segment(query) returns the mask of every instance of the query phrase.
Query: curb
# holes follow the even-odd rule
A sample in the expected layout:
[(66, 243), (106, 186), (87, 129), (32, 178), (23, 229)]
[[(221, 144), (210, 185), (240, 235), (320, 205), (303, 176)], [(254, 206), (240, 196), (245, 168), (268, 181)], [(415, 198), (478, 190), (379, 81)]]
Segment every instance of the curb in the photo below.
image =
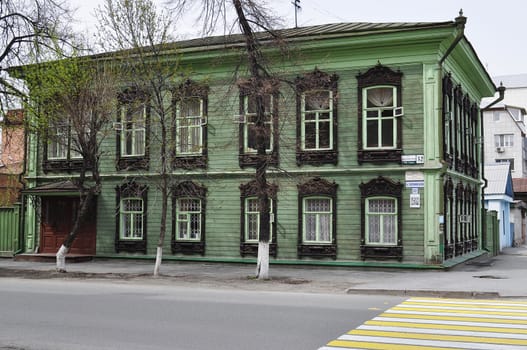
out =
[(380, 289), (365, 289), (349, 288), (345, 290), (347, 294), (369, 294), (382, 295), (405, 296), (437, 297), (446, 298), (463, 298), (486, 299), (492, 299), (501, 298), (500, 293), (496, 292), (461, 291), (450, 291), (428, 290), (402, 290)]

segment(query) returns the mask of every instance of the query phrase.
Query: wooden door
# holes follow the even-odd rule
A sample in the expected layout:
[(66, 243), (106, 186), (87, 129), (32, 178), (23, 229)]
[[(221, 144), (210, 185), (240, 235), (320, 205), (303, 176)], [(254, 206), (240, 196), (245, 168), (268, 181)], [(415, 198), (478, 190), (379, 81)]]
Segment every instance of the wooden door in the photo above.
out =
[[(42, 197), (42, 211), (40, 237), (40, 253), (56, 253), (73, 227), (79, 206), (79, 199), (74, 197)], [(88, 219), (80, 226), (78, 235), (69, 252), (71, 254), (78, 254), (95, 255), (96, 247), (96, 204), (89, 211)]]

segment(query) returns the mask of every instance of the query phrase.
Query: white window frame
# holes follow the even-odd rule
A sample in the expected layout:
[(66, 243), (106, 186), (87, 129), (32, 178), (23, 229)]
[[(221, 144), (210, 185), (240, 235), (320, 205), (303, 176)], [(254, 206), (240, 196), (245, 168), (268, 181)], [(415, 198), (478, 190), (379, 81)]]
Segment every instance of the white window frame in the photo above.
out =
[[(326, 89), (312, 89), (314, 90), (309, 90), (302, 93), (301, 104), (301, 149), (305, 151), (314, 151), (333, 150), (333, 110), (333, 91)], [(327, 109), (315, 109), (306, 111), (306, 95), (319, 92), (328, 92), (329, 103)], [(315, 123), (315, 147), (311, 148), (306, 148), (306, 124), (310, 123)], [(320, 147), (320, 137), (319, 132), (321, 123), (328, 123), (329, 134), (328, 147)], [(311, 120), (306, 120), (306, 114), (315, 114), (315, 119)], [(329, 113), (329, 119), (321, 119), (320, 115), (324, 113)]]
[[(67, 125), (63, 124), (53, 128), (53, 137), (49, 141), (47, 149), (47, 160), (67, 160), (68, 143), (69, 138)], [(66, 143), (63, 142), (66, 141)]]
[[(303, 222), (302, 235), (303, 244), (331, 244), (333, 239), (333, 198), (324, 196), (309, 196), (303, 198), (302, 207)], [(311, 200), (325, 200), (329, 202), (329, 211), (307, 211), (307, 202)], [(307, 240), (307, 218), (310, 214), (315, 216), (315, 225), (316, 229), (315, 234), (315, 240)], [(329, 225), (328, 230), (328, 239), (323, 241), (320, 237), (322, 236), (320, 229), (320, 218), (324, 215), (329, 215), (328, 221)]]
[[(397, 87), (392, 85), (376, 85), (362, 89), (362, 107), (363, 105), (362, 116), (363, 120), (362, 127), (362, 134), (363, 148), (366, 150), (379, 150), (396, 149), (398, 143), (397, 136), (398, 125), (399, 121), (398, 119), (402, 114), (402, 107), (398, 107), (398, 94)], [(391, 105), (386, 107), (368, 107), (368, 92), (375, 89), (379, 89), (380, 88), (385, 88), (392, 89), (393, 100)], [(393, 122), (392, 131), (392, 137), (393, 141), (391, 146), (382, 146), (383, 137), (382, 126), (382, 121), (389, 120), (390, 118)], [(373, 121), (377, 121), (377, 146), (368, 146), (368, 121)], [(391, 117), (382, 117), (382, 112), (386, 110), (392, 110), (393, 112)], [(377, 115), (374, 117), (368, 117), (368, 112), (372, 112), (377, 110)]]
[(495, 146), (498, 147), (505, 147), (510, 148), (514, 146), (514, 134), (495, 134), (494, 136)]
[[(188, 96), (177, 102), (176, 113), (176, 156), (200, 155), (203, 151), (203, 131), (204, 121), (206, 118), (204, 115), (204, 98), (197, 96)], [(187, 101), (185, 100), (195, 100), (195, 99), (199, 100), (200, 107), (199, 108), (199, 115), (182, 115), (181, 105)], [(187, 145), (188, 150), (182, 150), (181, 144), (182, 140), (182, 130), (186, 130)], [(193, 137), (194, 133), (193, 134), (194, 129), (199, 129), (197, 135), (197, 140)], [(181, 125), (185, 122), (186, 120), (186, 125)], [(198, 142), (191, 142), (196, 141)]]
[[(121, 121), (122, 125), (121, 136), (121, 157), (132, 157), (145, 156), (146, 148), (146, 111), (147, 107), (145, 102), (141, 102), (139, 107), (136, 108), (141, 110), (139, 113), (134, 113), (135, 105), (137, 102), (133, 102), (123, 107)], [(132, 138), (131, 142), (131, 150), (127, 150), (127, 136), (130, 132)], [(137, 139), (141, 139), (139, 140), (142, 150), (138, 151), (137, 148)], [(140, 113), (141, 115), (138, 120), (133, 117)], [(128, 120), (128, 114), (131, 114), (133, 120)]]
[[(143, 240), (144, 236), (144, 214), (145, 204), (143, 198), (137, 197), (126, 197), (120, 199), (120, 215), (119, 236), (121, 240), (132, 240), (134, 241), (139, 240)], [(135, 217), (139, 215), (141, 218), (141, 226), (140, 230), (141, 236), (139, 237), (127, 236), (125, 235), (127, 231), (125, 226), (125, 222), (124, 218), (127, 216), (129, 219), (128, 223), (130, 224), (129, 228), (129, 232), (132, 233), (136, 230), (135, 223)], [(132, 200), (136, 200), (141, 202), (141, 210), (124, 210), (126, 201), (130, 201)]]
[[(202, 235), (202, 201), (200, 198), (192, 197), (180, 197), (176, 199), (176, 218), (175, 216), (176, 224), (176, 228), (175, 237), (176, 241), (201, 241)], [(199, 210), (181, 210), (181, 200), (188, 200), (195, 201), (199, 202)], [(197, 221), (199, 225), (199, 231), (195, 237), (191, 237), (192, 233), (192, 216), (198, 216)], [(182, 238), (180, 236), (180, 224), (186, 223), (186, 237)]]
[[(251, 126), (255, 125), (256, 112), (252, 113), (249, 112), (249, 106), (250, 98), (256, 98), (252, 95), (244, 95), (243, 98), (243, 109), (244, 113), (243, 120), (243, 132), (244, 136), (243, 141), (243, 150), (245, 154), (257, 153), (257, 150), (250, 147), (249, 144), (249, 133)], [(274, 135), (273, 122), (274, 116), (273, 112), (274, 108), (274, 98), (272, 94), (264, 95), (264, 99), (269, 98), (269, 110), (264, 111), (265, 120), (264, 124), (269, 126), (269, 148), (265, 149), (268, 154), (273, 151)]]
[[(260, 225), (260, 212), (259, 208), (258, 197), (255, 196), (245, 197), (244, 204), (244, 214), (245, 216), (244, 221), (245, 225), (244, 230), (244, 239), (245, 243), (259, 243)], [(270, 217), (270, 221), (269, 225), (270, 231), (269, 242), (272, 243), (272, 230), (274, 219), (273, 204), (273, 200), (269, 198)], [(249, 232), (250, 218), (254, 217), (257, 227), (257, 238), (249, 238)], [(249, 206), (251, 201), (256, 201), (256, 205), (258, 206), (258, 210), (249, 210)]]
[[(398, 206), (397, 199), (393, 197), (383, 196), (375, 196), (366, 198), (365, 203), (365, 237), (367, 245), (395, 246), (397, 245), (399, 235), (398, 228)], [(371, 200), (388, 200), (393, 202), (394, 206), (394, 210), (392, 213), (382, 212), (370, 212), (369, 205)], [(385, 242), (384, 235), (385, 237), (384, 226), (384, 217), (395, 217), (393, 226), (395, 231), (394, 236), (395, 237), (394, 242)], [(377, 216), (380, 218), (379, 223), (379, 242), (374, 242), (370, 241), (370, 222), (369, 220), (370, 216)]]

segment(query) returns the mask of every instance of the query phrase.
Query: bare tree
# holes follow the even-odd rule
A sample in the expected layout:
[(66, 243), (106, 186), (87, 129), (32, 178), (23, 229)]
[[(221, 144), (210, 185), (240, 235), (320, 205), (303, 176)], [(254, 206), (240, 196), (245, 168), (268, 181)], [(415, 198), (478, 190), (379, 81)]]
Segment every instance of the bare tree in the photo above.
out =
[(94, 205), (96, 196), (100, 193), (102, 184), (99, 167), (99, 162), (102, 155), (101, 145), (106, 135), (107, 126), (114, 114), (117, 83), (110, 67), (103, 63), (95, 63), (88, 58), (70, 58), (24, 68), (23, 76), (30, 90), (31, 99), (26, 107), (33, 117), (28, 125), (32, 132), (37, 132), (47, 136), (47, 141), (70, 148), (69, 152), (75, 152), (82, 157), (78, 177), (72, 179), (79, 192), (79, 206), (72, 229), (66, 237), (56, 255), (56, 267), (58, 272), (66, 272), (65, 257), (79, 233), (79, 229), (88, 217), (90, 208)]
[(48, 52), (56, 52), (57, 44), (69, 42), (69, 32), (65, 30), (64, 24), (68, 22), (69, 10), (62, 1), (52, 0), (0, 0), (0, 112), (6, 112), (6, 105), (14, 100), (18, 101), (26, 95), (23, 86), (10, 78), (4, 71), (11, 67), (32, 63), (36, 60), (40, 60)]
[(278, 35), (273, 29), (279, 23), (265, 6), (265, 2), (258, 0), (170, 0), (175, 6), (176, 13), (181, 14), (193, 6), (201, 6), (201, 11), (198, 18), (203, 21), (203, 32), (209, 34), (213, 32), (218, 24), (226, 24), (228, 20), (227, 7), (235, 12), (235, 21), (245, 40), (245, 50), (249, 79), (240, 82), (254, 99), (256, 113), (254, 125), (255, 143), (257, 154), (255, 169), (255, 178), (260, 216), (259, 223), (260, 227), (256, 276), (260, 279), (269, 279), (270, 208), (270, 201), (269, 196), (271, 188), (267, 181), (267, 173), (269, 156), (266, 151), (267, 141), (269, 137), (265, 122), (265, 96), (269, 95), (270, 87), (274, 85), (276, 80), (268, 66), (266, 58), (262, 52), (262, 43), (256, 33), (263, 31), (276, 39), (283, 47)]
[(163, 54), (167, 44), (173, 40), (171, 36), (172, 28), (172, 16), (167, 9), (158, 10), (152, 0), (105, 0), (104, 6), (99, 8), (97, 12), (99, 27), (100, 43), (102, 47), (116, 51), (122, 61), (121, 71), (128, 84), (132, 85), (134, 89), (144, 92), (148, 97), (151, 124), (159, 128), (159, 132), (149, 134), (157, 137), (160, 147), (160, 165), (158, 169), (159, 179), (158, 185), (161, 195), (161, 219), (154, 271), (154, 277), (159, 275), (162, 260), (163, 250), (167, 227), (168, 205), (171, 193), (172, 182), (171, 169), (171, 132), (173, 125), (171, 95), (174, 79), (178, 70), (178, 64), (176, 60), (170, 64), (167, 63)]

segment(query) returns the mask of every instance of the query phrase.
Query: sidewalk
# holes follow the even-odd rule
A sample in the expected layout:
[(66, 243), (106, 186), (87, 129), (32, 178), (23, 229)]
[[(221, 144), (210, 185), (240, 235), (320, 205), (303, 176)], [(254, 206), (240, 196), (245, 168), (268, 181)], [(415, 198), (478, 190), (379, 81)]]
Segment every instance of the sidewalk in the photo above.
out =
[(154, 283), (209, 288), (230, 288), (255, 290), (364, 294), (377, 294), (488, 298), (505, 297), (514, 297), (527, 298), (527, 246), (515, 248), (505, 248), (500, 255), (489, 260), (464, 264), (448, 271), (432, 270), (344, 268), (270, 265), (270, 281), (253, 280), (255, 265), (241, 264), (164, 262), (161, 269), (162, 276), (156, 279), (152, 277), (153, 261), (123, 260), (97, 260), (80, 263), (71, 263), (67, 265), (68, 273), (62, 274), (55, 272), (53, 263), (43, 263), (16, 261), (9, 258), (0, 259), (0, 277), (76, 279), (103, 279), (126, 283)]

